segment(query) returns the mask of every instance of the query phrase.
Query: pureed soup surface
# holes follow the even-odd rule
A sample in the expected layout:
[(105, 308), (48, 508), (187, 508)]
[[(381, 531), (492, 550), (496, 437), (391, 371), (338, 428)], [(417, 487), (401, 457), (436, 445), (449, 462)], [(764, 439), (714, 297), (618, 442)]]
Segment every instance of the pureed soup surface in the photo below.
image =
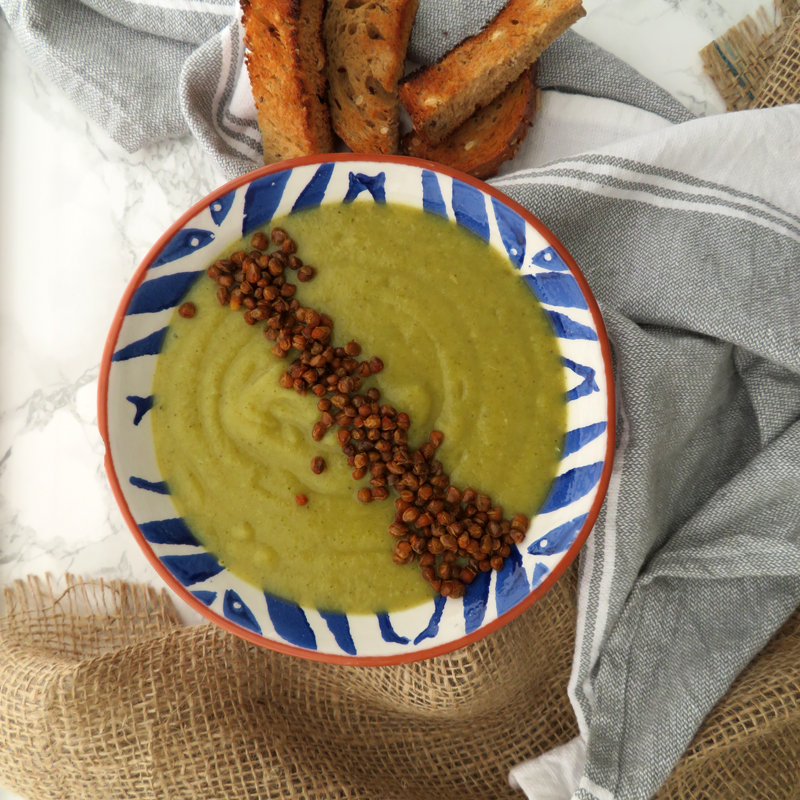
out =
[[(544, 311), (508, 260), (473, 233), (437, 216), (406, 206), (360, 202), (323, 206), (273, 221), (264, 231), (280, 226), (297, 242), (299, 258), (318, 269), (314, 280), (298, 284), (297, 300), (334, 318), (333, 346), (356, 340), (364, 347), (361, 359), (379, 355), (386, 368), (365, 381), (361, 393), (376, 385), (383, 401), (410, 415), (409, 446), (417, 448), (434, 428), (446, 436), (437, 454), (453, 484), (488, 493), (508, 516), (520, 512), (533, 516), (544, 501), (557, 469), (565, 431), (565, 384), (558, 346)], [(200, 541), (235, 573), (269, 593), (313, 608), (357, 613), (392, 611), (416, 605), (434, 595), (415, 563), (398, 567), (391, 560), (395, 540), (386, 532), (395, 515), (394, 491), (386, 501), (361, 504), (355, 496), (370, 476), (355, 482), (331, 428), (321, 442), (314, 442), (310, 432), (318, 417), (317, 398), (280, 387), (279, 377), (297, 353), (276, 359), (262, 333), (264, 323), (248, 326), (240, 313), (218, 305), (215, 283), (203, 274), (185, 297), (198, 307), (192, 320), (173, 315), (155, 373), (153, 429), (157, 459), (176, 506)], [(309, 464), (316, 455), (325, 458), (327, 471), (315, 476)], [(250, 251), (249, 237), (229, 249)], [(297, 506), (295, 494), (307, 494), (308, 504)]]

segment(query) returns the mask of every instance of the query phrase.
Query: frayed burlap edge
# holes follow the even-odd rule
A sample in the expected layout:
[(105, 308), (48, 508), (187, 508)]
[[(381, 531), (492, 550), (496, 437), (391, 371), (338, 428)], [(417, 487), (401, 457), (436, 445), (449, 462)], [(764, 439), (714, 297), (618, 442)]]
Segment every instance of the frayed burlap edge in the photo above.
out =
[(508, 784), (509, 768), (577, 735), (577, 726), (566, 691), (575, 638), (577, 569), (573, 566), (533, 608), (492, 635), (457, 652), (414, 664), (364, 669), (309, 662), (257, 648), (212, 625), (179, 629), (169, 600), (143, 587), (74, 580), (64, 595), (46, 580), (15, 584), (7, 597), (9, 612), (0, 625), (0, 780), (30, 800), (145, 798), (252, 798), (322, 800), (478, 800), (520, 797)]
[(728, 111), (752, 108), (768, 74), (800, 9), (799, 0), (774, 0), (774, 8), (769, 12), (762, 6), (754, 17), (748, 16), (699, 52), (705, 71), (711, 78), (723, 99)]
[(783, 45), (775, 58), (771, 68), (752, 104), (751, 108), (766, 108), (796, 103), (800, 103), (800, 13), (798, 13), (792, 26), (783, 41)]
[(49, 574), (43, 579), (31, 576), (4, 589), (6, 616), (0, 626), (4, 643), (8, 646), (16, 646), (47, 651), (57, 658), (78, 661), (111, 652), (167, 633), (182, 626), (174, 606), (166, 591), (116, 580), (107, 581), (102, 579), (87, 581), (67, 573), (58, 585)]
[[(48, 579), (18, 582), (6, 592), (7, 614), (0, 624), (0, 783), (32, 800), (248, 798), (323, 800), (469, 800), (522, 797), (507, 785), (508, 768), (572, 739), (578, 729), (567, 695), (576, 620), (577, 569), (573, 566), (536, 606), (491, 636), (452, 654), (409, 665), (363, 669), (308, 662), (257, 648), (211, 625), (182, 629), (169, 597), (145, 586), (67, 578), (65, 592)], [(800, 800), (800, 609), (737, 680), (712, 711), (656, 800)]]

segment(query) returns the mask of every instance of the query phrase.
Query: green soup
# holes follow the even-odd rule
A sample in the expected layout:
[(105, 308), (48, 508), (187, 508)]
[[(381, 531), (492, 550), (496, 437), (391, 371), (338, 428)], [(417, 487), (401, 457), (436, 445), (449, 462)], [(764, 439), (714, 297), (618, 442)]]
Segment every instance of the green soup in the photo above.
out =
[[(318, 268), (314, 281), (298, 284), (297, 300), (333, 317), (335, 347), (354, 339), (364, 347), (364, 357), (379, 355), (386, 369), (366, 381), (361, 391), (376, 385), (384, 401), (411, 415), (410, 444), (417, 448), (434, 428), (446, 434), (437, 456), (456, 486), (487, 492), (508, 518), (518, 511), (532, 516), (543, 503), (556, 472), (565, 433), (565, 384), (558, 346), (545, 313), (507, 259), (474, 234), (446, 220), (405, 206), (358, 202), (306, 210), (272, 222), (297, 241), (299, 257)], [(397, 567), (391, 560), (394, 541), (386, 531), (394, 517), (394, 492), (387, 501), (361, 504), (355, 494), (368, 480), (354, 481), (332, 429), (319, 444), (311, 438), (317, 398), (281, 388), (278, 382), (287, 362), (273, 357), (261, 323), (249, 327), (238, 313), (217, 304), (215, 283), (203, 275), (185, 297), (198, 307), (192, 319), (173, 316), (155, 372), (152, 425), (158, 463), (178, 509), (201, 542), (233, 572), (270, 593), (311, 607), (357, 613), (399, 610), (423, 602), (433, 596), (415, 564)], [(309, 464), (316, 455), (325, 458), (327, 471), (315, 476)], [(300, 492), (309, 498), (303, 507), (294, 502)], [(230, 248), (250, 250), (249, 239)]]

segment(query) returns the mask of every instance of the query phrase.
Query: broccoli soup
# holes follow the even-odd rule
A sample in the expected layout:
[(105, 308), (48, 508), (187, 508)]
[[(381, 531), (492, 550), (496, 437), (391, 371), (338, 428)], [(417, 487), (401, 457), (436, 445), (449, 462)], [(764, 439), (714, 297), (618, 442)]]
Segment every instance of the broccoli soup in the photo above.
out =
[(278, 220), (235, 245), (193, 285), (170, 323), (154, 377), (153, 433), (159, 466), (175, 505), (199, 540), (235, 574), (277, 596), (318, 609), (359, 613), (393, 611), (425, 602), (436, 592), (458, 596), (479, 571), (499, 568), (545, 499), (558, 467), (565, 429), (565, 381), (558, 346), (546, 314), (506, 257), (471, 232), (435, 215), (400, 205), (359, 202), (308, 209)]

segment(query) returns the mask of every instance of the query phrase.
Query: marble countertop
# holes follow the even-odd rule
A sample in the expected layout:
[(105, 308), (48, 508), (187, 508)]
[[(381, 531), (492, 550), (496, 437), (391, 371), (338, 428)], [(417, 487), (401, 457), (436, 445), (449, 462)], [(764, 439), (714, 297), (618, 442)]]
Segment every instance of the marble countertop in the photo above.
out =
[[(29, 574), (64, 573), (134, 580), (163, 585), (133, 540), (115, 504), (103, 467), (103, 445), (97, 428), (96, 397), (100, 356), (114, 310), (135, 268), (158, 237), (184, 210), (225, 180), (196, 142), (188, 139), (163, 142), (129, 155), (73, 106), (63, 94), (34, 72), (0, 16), (0, 353), (0, 586)], [(583, 0), (588, 13), (574, 29), (621, 58), (666, 89), (698, 115), (723, 112), (722, 101), (702, 71), (699, 50), (761, 4), (753, 0)], [(198, 618), (187, 606), (181, 606), (188, 623)], [(0, 800), (14, 798), (0, 788)]]

